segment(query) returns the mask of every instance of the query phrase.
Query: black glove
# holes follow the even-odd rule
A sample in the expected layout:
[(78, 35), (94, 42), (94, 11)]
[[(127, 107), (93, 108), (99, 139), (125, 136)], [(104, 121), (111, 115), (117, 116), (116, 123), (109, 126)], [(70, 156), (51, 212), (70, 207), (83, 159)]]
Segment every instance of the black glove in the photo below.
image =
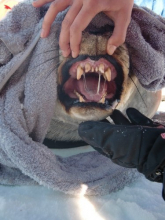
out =
[(140, 113), (138, 110), (131, 108), (127, 109), (127, 114), (130, 121), (118, 110), (114, 110), (114, 111), (111, 117), (116, 125), (104, 122), (98, 122), (90, 121), (81, 123), (79, 127), (79, 134), (82, 139), (89, 144), (100, 153), (108, 157), (115, 163), (124, 167), (137, 168), (139, 172), (143, 173), (148, 179), (152, 181), (163, 182), (163, 175), (165, 164), (165, 139), (163, 138), (165, 131), (164, 126), (154, 122)]

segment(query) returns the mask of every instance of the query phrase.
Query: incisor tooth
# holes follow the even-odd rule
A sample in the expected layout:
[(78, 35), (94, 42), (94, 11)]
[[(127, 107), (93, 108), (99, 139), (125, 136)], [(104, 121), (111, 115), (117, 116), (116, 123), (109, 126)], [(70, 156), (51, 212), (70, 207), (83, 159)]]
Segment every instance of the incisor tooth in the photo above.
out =
[(95, 72), (98, 72), (98, 67), (95, 67)]
[(111, 81), (111, 69), (109, 67), (105, 72), (105, 74), (107, 81)]
[(85, 65), (85, 73), (89, 72), (91, 69), (91, 67), (89, 63), (88, 63), (86, 64)]
[(99, 70), (103, 75), (104, 71), (104, 64), (100, 64), (99, 66)]
[(94, 67), (92, 67), (91, 72), (94, 72)]
[(77, 92), (75, 90), (74, 92), (77, 96), (79, 98), (79, 102), (85, 102), (84, 98)]
[(78, 66), (77, 71), (77, 80), (79, 80), (83, 74), (84, 72), (81, 66)]

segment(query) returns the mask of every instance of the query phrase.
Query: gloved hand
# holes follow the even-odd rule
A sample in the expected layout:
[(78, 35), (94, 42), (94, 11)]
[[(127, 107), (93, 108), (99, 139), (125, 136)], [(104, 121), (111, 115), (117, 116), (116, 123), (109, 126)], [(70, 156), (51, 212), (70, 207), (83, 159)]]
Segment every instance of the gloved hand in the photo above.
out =
[(115, 163), (124, 167), (137, 168), (139, 172), (143, 173), (148, 179), (152, 181), (163, 182), (163, 175), (165, 164), (165, 128), (164, 126), (154, 122), (142, 114), (137, 110), (130, 107), (127, 111), (127, 115), (130, 121), (119, 111), (115, 109), (111, 117), (116, 125), (104, 122), (99, 122), (89, 121), (81, 123), (79, 127), (79, 134), (82, 139), (89, 144), (100, 153), (108, 157)]

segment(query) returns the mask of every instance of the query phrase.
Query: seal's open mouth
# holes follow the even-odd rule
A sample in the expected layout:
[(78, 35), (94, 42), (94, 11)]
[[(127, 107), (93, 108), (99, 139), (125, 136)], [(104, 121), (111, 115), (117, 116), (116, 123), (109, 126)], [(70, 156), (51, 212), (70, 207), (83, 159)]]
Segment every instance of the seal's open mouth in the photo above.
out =
[(72, 59), (66, 62), (62, 68), (62, 82), (59, 88), (59, 99), (68, 107), (72, 107), (69, 105), (79, 105), (83, 106), (86, 105), (90, 106), (94, 105), (98, 105), (103, 107), (112, 106), (114, 101), (120, 99), (121, 94), (122, 90), (122, 86), (124, 78), (122, 69), (121, 67), (114, 58), (108, 55), (102, 55), (89, 57), (84, 55), (74, 59)]

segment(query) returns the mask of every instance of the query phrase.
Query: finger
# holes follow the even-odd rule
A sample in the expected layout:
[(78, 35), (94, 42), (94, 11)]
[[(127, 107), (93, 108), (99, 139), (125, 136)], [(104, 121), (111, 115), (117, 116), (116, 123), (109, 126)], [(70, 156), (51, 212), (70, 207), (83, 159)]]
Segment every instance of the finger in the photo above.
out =
[(136, 109), (134, 108), (128, 108), (126, 111), (128, 117), (132, 123), (133, 124), (137, 125), (150, 126), (152, 127), (154, 125), (153, 121), (144, 115)]
[(72, 51), (72, 55), (74, 58), (78, 56), (79, 52), (79, 49), (82, 35), (82, 31), (86, 28), (92, 19), (98, 12), (99, 11), (94, 8), (96, 7), (90, 8), (92, 7), (86, 7), (89, 5), (84, 5), (81, 9), (71, 26), (70, 29), (70, 46)]
[[(112, 55), (118, 46), (119, 46), (125, 42), (126, 35), (128, 26), (130, 22), (130, 15), (126, 15), (122, 13), (120, 13), (117, 17), (116, 16), (114, 21), (115, 25), (114, 30), (112, 35), (108, 41), (107, 48), (107, 53), (110, 55)], [(106, 14), (108, 14), (107, 12)]]
[(70, 52), (70, 27), (72, 24), (75, 18), (79, 12), (82, 6), (81, 2), (77, 1), (76, 1), (71, 7), (67, 13), (62, 23), (62, 26), (60, 35), (59, 44), (62, 51), (63, 56), (66, 57), (70, 54), (71, 50)]
[(55, 19), (58, 13), (66, 9), (69, 5), (70, 1), (60, 0), (56, 0), (52, 2), (45, 16), (43, 21), (42, 28), (41, 37), (47, 37), (50, 31), (51, 26)]
[(31, 4), (35, 7), (40, 7), (48, 3), (54, 1), (52, 0), (38, 0), (36, 1), (35, 1)]
[(111, 117), (115, 124), (120, 125), (131, 125), (131, 123), (129, 121), (119, 110), (115, 109), (112, 114), (112, 115), (109, 116)]

